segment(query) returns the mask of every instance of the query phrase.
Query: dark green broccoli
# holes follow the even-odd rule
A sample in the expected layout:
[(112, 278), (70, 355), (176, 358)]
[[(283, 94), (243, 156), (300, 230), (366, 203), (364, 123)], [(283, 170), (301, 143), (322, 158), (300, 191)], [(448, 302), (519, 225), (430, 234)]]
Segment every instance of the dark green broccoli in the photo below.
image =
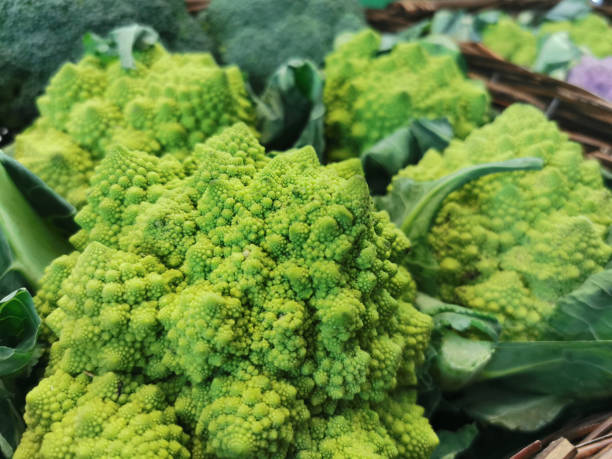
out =
[(321, 65), (325, 54), (331, 50), (335, 36), (345, 30), (357, 30), (365, 25), (364, 14), (358, 0), (297, 0), (289, 2), (285, 0), (213, 0), (205, 11), (203, 21), (215, 41), (219, 56), (225, 63), (236, 64), (249, 75), (250, 82), (256, 91), (262, 90), (268, 77), (282, 64), (289, 59), (295, 57), (310, 59)]
[(82, 53), (82, 36), (88, 31), (103, 34), (118, 26), (136, 22), (153, 27), (160, 35), (162, 41), (169, 50), (210, 50), (209, 39), (199, 25), (187, 12), (183, 0), (44, 0), (0, 0), (0, 41), (2, 48), (0, 60), (0, 127), (7, 127), (15, 133), (28, 124), (37, 114), (35, 100), (42, 92), (50, 77), (65, 61), (76, 61)]

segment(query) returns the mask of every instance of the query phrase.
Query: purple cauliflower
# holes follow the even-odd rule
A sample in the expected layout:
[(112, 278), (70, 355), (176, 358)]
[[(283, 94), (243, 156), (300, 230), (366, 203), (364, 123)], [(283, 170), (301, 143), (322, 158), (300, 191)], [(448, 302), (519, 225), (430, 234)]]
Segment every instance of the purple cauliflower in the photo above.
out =
[(583, 56), (581, 60), (570, 72), (568, 78), (568, 82), (581, 87), (609, 101), (612, 101), (612, 56), (600, 59), (589, 56)]

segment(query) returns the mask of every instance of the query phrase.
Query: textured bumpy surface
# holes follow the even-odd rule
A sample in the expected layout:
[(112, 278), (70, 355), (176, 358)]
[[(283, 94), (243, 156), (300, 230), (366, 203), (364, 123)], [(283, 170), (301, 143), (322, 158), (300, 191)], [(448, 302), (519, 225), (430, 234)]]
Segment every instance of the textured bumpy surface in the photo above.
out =
[(16, 138), (15, 157), (79, 209), (85, 202), (89, 179), (95, 166), (114, 144), (136, 149), (155, 155), (169, 154), (181, 159), (185, 158), (196, 143), (203, 141), (223, 127), (241, 121), (253, 124), (253, 115), (239, 69), (234, 67), (219, 68), (210, 54), (169, 54), (158, 45), (138, 56), (136, 70), (122, 69), (118, 60), (108, 63), (94, 56), (87, 56), (77, 64), (68, 63), (53, 77), (45, 93), (37, 102), (42, 116), (27, 130)]
[(377, 57), (381, 37), (375, 32), (368, 29), (357, 34), (328, 55), (325, 68), (326, 80), (324, 99), (328, 112), (326, 118), (326, 135), (328, 139), (331, 159), (335, 160), (358, 156), (370, 146), (416, 118), (448, 118), (457, 136), (464, 137), (474, 128), (486, 122), (489, 108), (489, 97), (484, 87), (478, 82), (467, 80), (453, 58), (449, 55), (433, 56), (420, 43), (400, 43), (388, 54)]
[(27, 397), (26, 417), (29, 428), (14, 458), (61, 457), (69, 451), (94, 451), (101, 456), (153, 456), (161, 449), (174, 458), (189, 452), (195, 457), (322, 458), (342, 457), (395, 458), (428, 458), (438, 441), (414, 398), (417, 365), (422, 362), (432, 325), (431, 319), (410, 305), (416, 289), (408, 271), (395, 263), (409, 247), (408, 239), (390, 222), (386, 213), (375, 211), (357, 160), (323, 167), (311, 146), (268, 158), (247, 125), (238, 124), (196, 146), (192, 156), (198, 167), (184, 168), (176, 160), (118, 147), (104, 158), (94, 174), (87, 204), (76, 218), (84, 229), (72, 239), (81, 252), (58, 260), (48, 271), (39, 302), (46, 324), (55, 335), (47, 376)]
[(509, 108), (492, 123), (475, 131), (464, 141), (453, 141), (443, 154), (430, 151), (417, 166), (410, 166), (397, 175), (421, 181), (436, 179), (467, 166), (522, 157), (540, 157), (546, 162), (541, 171), (503, 173), (479, 179), (451, 194), (444, 202), (429, 235), (429, 243), (440, 265), (441, 295), (444, 299), (495, 314), (503, 322), (505, 339), (520, 340), (546, 336), (545, 318), (554, 310), (556, 300), (580, 285), (589, 275), (602, 270), (612, 254), (612, 248), (605, 243), (608, 228), (612, 222), (612, 195), (604, 188), (597, 162), (583, 160), (579, 145), (569, 141), (565, 135), (536, 108), (516, 104)]
[(322, 65), (325, 55), (332, 49), (335, 36), (347, 30), (357, 30), (365, 26), (364, 11), (357, 0), (293, 0), (289, 3), (285, 0), (212, 0), (205, 11), (205, 28), (211, 32), (211, 36), (215, 39), (219, 54), (223, 62), (238, 65), (248, 76), (255, 90), (260, 91), (264, 88), (267, 78), (281, 65), (291, 58), (306, 58)]
[(537, 52), (537, 38), (532, 32), (524, 28), (511, 18), (507, 17), (503, 17), (497, 22), (486, 27), (482, 35), (482, 43), (491, 50), (513, 63), (524, 66), (530, 66), (535, 63)]

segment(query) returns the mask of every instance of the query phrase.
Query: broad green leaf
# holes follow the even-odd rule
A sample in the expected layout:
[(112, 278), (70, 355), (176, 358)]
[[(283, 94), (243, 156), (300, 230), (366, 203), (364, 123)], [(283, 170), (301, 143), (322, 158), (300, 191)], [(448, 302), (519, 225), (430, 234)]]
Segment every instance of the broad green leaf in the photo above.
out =
[(37, 313), (31, 296), (26, 289), (21, 289), (0, 300), (0, 377), (14, 375), (29, 365), (35, 353), (37, 336), (41, 321)]
[(456, 305), (443, 302), (437, 299), (422, 293), (418, 293), (415, 300), (415, 304), (419, 310), (431, 316), (434, 321), (434, 333), (437, 332), (443, 333), (448, 330), (453, 330), (462, 334), (466, 334), (472, 337), (476, 336), (493, 341), (497, 341), (501, 328), (497, 320), (494, 316), (475, 310), (466, 308)]
[(454, 459), (460, 454), (469, 448), (478, 434), (478, 429), (475, 424), (468, 424), (455, 431), (442, 430), (436, 432), (440, 442), (438, 446), (434, 451), (430, 459)]
[(361, 5), (367, 8), (374, 9), (384, 9), (385, 7), (396, 0), (360, 0)]
[(25, 429), (25, 426), (21, 416), (15, 407), (12, 399), (13, 395), (4, 386), (0, 379), (0, 457), (11, 458), (19, 442), (20, 437)]
[(549, 325), (552, 330), (552, 334), (561, 340), (612, 340), (612, 269), (608, 269), (592, 275), (579, 287), (569, 294), (559, 299), (553, 315), (549, 318)]
[(62, 200), (37, 178), (13, 160), (0, 152), (0, 298), (23, 286), (34, 292), (46, 266), (55, 258), (72, 250), (66, 236), (71, 233), (73, 208)]
[(401, 169), (410, 164), (416, 164), (428, 149), (433, 148), (441, 151), (447, 146), (453, 135), (452, 128), (447, 119), (430, 120), (426, 119), (417, 119), (406, 126), (398, 129), (388, 136), (378, 142), (362, 154), (361, 158), (366, 178), (372, 194), (383, 194), (393, 176)]
[(555, 395), (542, 395), (523, 392), (518, 388), (506, 388), (487, 385), (482, 387), (477, 386), (472, 387), (468, 394), (458, 401), (457, 405), (461, 407), (473, 418), (479, 421), (499, 426), (511, 430), (526, 432), (536, 431), (551, 423), (571, 403), (570, 399)]
[(536, 60), (533, 66), (533, 71), (544, 73), (552, 76), (556, 78), (564, 80), (570, 68), (574, 66), (580, 59), (584, 53), (570, 38), (568, 32), (558, 32), (553, 34), (542, 37), (538, 42), (538, 50)]
[(608, 397), (612, 396), (612, 340), (604, 341), (546, 341), (524, 342), (500, 342), (493, 356), (478, 377), (478, 381), (488, 381), (534, 393), (584, 400)]
[(322, 98), (323, 92), (323, 78), (315, 64), (310, 61), (301, 59), (292, 59), (280, 67), (268, 80), (265, 90), (259, 97), (255, 97), (258, 129), (262, 136), (262, 143), (272, 150), (285, 150), (291, 148), (297, 148), (307, 145), (313, 145), (321, 160), (325, 146), (324, 141), (324, 121), (325, 109)]
[(573, 21), (582, 17), (590, 13), (592, 10), (589, 4), (588, 0), (563, 0), (546, 13), (544, 17), (545, 20), (550, 21)]
[(443, 302), (422, 293), (418, 293), (415, 302), (417, 309), (433, 317), (434, 325), (430, 347), (433, 354), (428, 360), (428, 370), (435, 379), (437, 386), (444, 390), (455, 391), (465, 386), (475, 379), (493, 355), (500, 330), (499, 322), (493, 317), (487, 314)]
[(86, 34), (83, 39), (84, 48), (86, 53), (96, 55), (106, 62), (111, 61), (118, 57), (123, 68), (128, 69), (135, 69), (135, 64), (134, 53), (145, 50), (159, 41), (159, 36), (155, 30), (150, 27), (137, 24), (133, 24), (114, 29), (109, 33), (107, 37), (102, 37), (90, 32)]
[(79, 229), (78, 225), (74, 222), (75, 208), (63, 198), (57, 194), (38, 177), (31, 172), (20, 163), (0, 151), (0, 167), (3, 166), (12, 181), (36, 213), (68, 237), (75, 233)]
[(475, 379), (490, 360), (494, 354), (496, 349), (496, 343), (489, 341), (484, 341), (467, 338), (465, 338), (454, 332), (445, 332), (436, 347), (437, 353), (432, 370), (435, 374), (436, 379), (442, 390), (455, 391), (467, 385)]

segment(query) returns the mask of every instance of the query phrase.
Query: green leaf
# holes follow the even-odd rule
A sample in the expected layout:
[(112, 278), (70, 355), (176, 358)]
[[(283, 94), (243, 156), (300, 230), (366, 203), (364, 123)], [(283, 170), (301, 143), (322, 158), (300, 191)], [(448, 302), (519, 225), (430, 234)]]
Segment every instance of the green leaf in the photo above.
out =
[(564, 80), (570, 68), (577, 64), (584, 53), (570, 38), (568, 32), (559, 32), (542, 37), (538, 42), (538, 50), (536, 60), (533, 66), (534, 71), (544, 73), (552, 76), (556, 78)]
[(451, 304), (445, 303), (422, 293), (418, 293), (415, 302), (418, 309), (432, 317), (434, 322), (431, 343), (431, 349), (434, 354), (428, 361), (429, 371), (436, 381), (437, 386), (444, 390), (455, 391), (467, 385), (475, 379), (493, 355), (501, 328), (494, 316)]
[(72, 218), (75, 209), (65, 202), (41, 181), (17, 162), (0, 152), (0, 298), (23, 286), (34, 292), (46, 266), (55, 258), (73, 250), (66, 237), (76, 228)]
[(484, 341), (465, 338), (454, 332), (447, 332), (442, 337), (437, 347), (437, 353), (432, 370), (437, 381), (442, 390), (454, 391), (462, 388), (474, 381), (493, 356), (496, 348), (496, 343), (489, 341)]
[(438, 446), (434, 451), (430, 459), (454, 459), (461, 453), (468, 449), (478, 434), (478, 429), (475, 424), (468, 424), (455, 431), (442, 430), (436, 432), (440, 442)]
[(57, 194), (38, 177), (31, 172), (20, 163), (0, 151), (0, 166), (4, 166), (5, 171), (35, 212), (41, 217), (68, 237), (75, 233), (79, 229), (78, 225), (74, 222), (75, 208), (63, 198)]
[(438, 332), (442, 333), (448, 330), (452, 330), (464, 334), (469, 334), (470, 337), (476, 336), (493, 341), (497, 341), (502, 327), (494, 316), (486, 313), (443, 302), (435, 298), (419, 292), (416, 297), (415, 304), (419, 310), (431, 316), (434, 321), (434, 332)]
[(366, 8), (375, 9), (384, 9), (385, 7), (396, 0), (360, 0), (361, 5)]
[(499, 343), (495, 353), (477, 379), (481, 381), (489, 381), (533, 393), (585, 400), (612, 397), (612, 340), (604, 341), (547, 341), (525, 342), (505, 342)]
[(544, 17), (545, 20), (550, 21), (573, 21), (582, 17), (590, 13), (592, 11), (588, 1), (582, 0), (563, 0), (546, 13)]
[(15, 407), (12, 399), (13, 394), (6, 389), (0, 379), (0, 457), (11, 458), (19, 442), (20, 437), (25, 429), (25, 426), (21, 416)]
[(561, 340), (612, 340), (612, 269), (608, 269), (592, 275), (577, 289), (557, 301), (557, 305), (553, 314), (550, 318), (548, 324), (552, 330), (552, 334)]
[(37, 313), (31, 296), (26, 289), (21, 289), (0, 300), (0, 377), (13, 375), (21, 371), (29, 365), (35, 353), (37, 336), (41, 321)]
[(525, 432), (531, 432), (539, 430), (554, 421), (564, 409), (570, 404), (571, 400), (555, 395), (544, 395), (522, 392), (514, 388), (510, 389), (488, 385), (472, 387), (469, 393), (455, 403), (464, 409), (466, 413), (476, 420), (511, 430)]
[(128, 69), (135, 69), (135, 64), (134, 53), (148, 49), (159, 41), (159, 36), (155, 30), (150, 27), (137, 24), (133, 24), (114, 29), (109, 33), (107, 37), (102, 37), (90, 32), (83, 37), (83, 43), (86, 54), (95, 54), (105, 62), (109, 62), (118, 57), (123, 68)]
[(285, 150), (291, 148), (297, 148), (307, 145), (312, 145), (321, 159), (325, 148), (324, 139), (324, 124), (325, 108), (323, 102), (323, 77), (313, 62), (302, 59), (292, 59), (280, 67), (270, 78), (263, 93), (259, 97), (255, 97), (258, 129), (262, 136), (262, 143), (272, 150)]
[(441, 151), (447, 146), (453, 135), (452, 128), (447, 119), (430, 120), (426, 119), (417, 119), (405, 127), (400, 128), (374, 145), (362, 154), (361, 158), (366, 178), (373, 194), (383, 194), (393, 176), (401, 169), (410, 164), (416, 164), (428, 149), (433, 148)]

